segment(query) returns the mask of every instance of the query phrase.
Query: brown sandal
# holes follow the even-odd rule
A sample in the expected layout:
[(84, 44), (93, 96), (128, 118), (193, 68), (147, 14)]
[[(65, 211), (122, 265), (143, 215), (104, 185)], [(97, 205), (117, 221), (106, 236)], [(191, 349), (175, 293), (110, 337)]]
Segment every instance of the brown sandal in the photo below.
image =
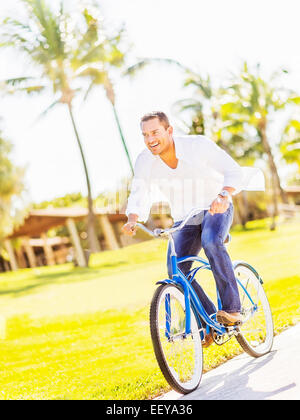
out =
[(211, 333), (207, 334), (205, 334), (204, 339), (202, 341), (202, 347), (205, 348), (209, 347), (214, 341)]

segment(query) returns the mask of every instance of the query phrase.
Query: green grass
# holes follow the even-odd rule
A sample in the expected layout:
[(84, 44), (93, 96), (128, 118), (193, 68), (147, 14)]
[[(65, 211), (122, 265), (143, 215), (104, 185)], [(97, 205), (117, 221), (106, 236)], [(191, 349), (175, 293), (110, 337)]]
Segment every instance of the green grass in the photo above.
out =
[[(0, 399), (150, 399), (170, 389), (158, 368), (153, 352), (148, 323), (149, 304), (157, 281), (166, 275), (165, 262), (166, 244), (163, 240), (145, 242), (115, 251), (94, 255), (89, 269), (74, 268), (69, 264), (60, 266), (21, 270), (15, 273), (0, 274), (0, 314), (6, 318), (6, 339), (0, 341)], [(273, 313), (276, 333), (300, 321), (300, 243), (300, 226), (299, 219), (280, 225), (275, 232), (269, 232), (267, 221), (249, 222), (247, 232), (235, 228), (229, 250), (232, 259), (245, 259), (256, 268), (263, 277)], [(241, 348), (232, 340), (221, 347), (214, 345), (204, 351), (206, 371), (239, 353)]]

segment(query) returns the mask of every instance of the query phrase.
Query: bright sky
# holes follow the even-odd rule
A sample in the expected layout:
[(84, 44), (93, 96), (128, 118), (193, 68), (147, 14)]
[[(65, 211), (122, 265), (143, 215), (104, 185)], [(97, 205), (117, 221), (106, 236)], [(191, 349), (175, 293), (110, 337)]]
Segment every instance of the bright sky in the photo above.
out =
[[(291, 71), (286, 80), (287, 85), (300, 90), (299, 20), (300, 12), (300, 3), (294, 0), (242, 0), (98, 0), (108, 21), (114, 24), (125, 22), (129, 40), (133, 45), (132, 55), (138, 57), (158, 57), (173, 58), (199, 71), (204, 75), (209, 74), (220, 81), (231, 71), (237, 71), (244, 59), (251, 64), (259, 63), (267, 75), (280, 67)], [(44, 96), (0, 98), (0, 116), (4, 119), (2, 127), (15, 146), (14, 159), (18, 164), (27, 167), (26, 181), (30, 198), (36, 202), (79, 191), (86, 195), (86, 188), (82, 165), (67, 111), (63, 106), (54, 109), (43, 119), (35, 123), (36, 118), (51, 102), (52, 97)], [(94, 196), (106, 189), (110, 189), (123, 177), (129, 175), (129, 168), (123, 151), (111, 108), (100, 88), (93, 93), (85, 104), (76, 103), (75, 113), (90, 171)], [(133, 161), (143, 148), (143, 141), (139, 129), (139, 118), (148, 111), (160, 109), (169, 114), (172, 122), (171, 106), (176, 100), (185, 98), (187, 94), (182, 88), (182, 75), (178, 69), (155, 65), (142, 72), (133, 80), (122, 79), (116, 81), (117, 107)], [(17, 61), (8, 54), (0, 51), (0, 79), (20, 76), (27, 72), (27, 63), (21, 60)], [(10, 12), (14, 15), (18, 4), (17, 0), (0, 2), (0, 19)], [(69, 0), (70, 4), (76, 4), (78, 0)]]

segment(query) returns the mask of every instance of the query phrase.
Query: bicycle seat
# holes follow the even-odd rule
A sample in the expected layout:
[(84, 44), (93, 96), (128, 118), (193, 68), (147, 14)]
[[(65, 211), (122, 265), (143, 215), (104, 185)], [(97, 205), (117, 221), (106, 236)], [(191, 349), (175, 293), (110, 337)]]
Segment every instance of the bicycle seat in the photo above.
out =
[(232, 238), (230, 234), (228, 234), (224, 241), (224, 244), (228, 244), (231, 240)]

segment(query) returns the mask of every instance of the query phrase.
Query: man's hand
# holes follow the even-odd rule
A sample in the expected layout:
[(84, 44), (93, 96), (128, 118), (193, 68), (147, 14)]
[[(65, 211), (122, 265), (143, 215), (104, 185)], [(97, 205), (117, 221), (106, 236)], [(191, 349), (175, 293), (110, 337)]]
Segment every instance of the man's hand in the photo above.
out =
[(218, 196), (212, 203), (210, 207), (209, 213), (213, 215), (217, 213), (225, 213), (229, 207), (230, 201), (228, 197), (231, 197), (235, 190), (235, 188), (228, 186), (224, 186), (222, 191)]
[(216, 214), (217, 213), (225, 213), (229, 207), (229, 201), (227, 197), (221, 198), (219, 195), (212, 203), (210, 207), (209, 213), (212, 215)]
[(134, 214), (129, 214), (128, 219), (128, 221), (122, 228), (123, 233), (129, 236), (134, 236), (136, 233), (136, 224), (138, 220), (138, 215)]
[(136, 222), (127, 222), (124, 226), (123, 224), (122, 231), (123, 233), (129, 236), (134, 236), (136, 233)]

